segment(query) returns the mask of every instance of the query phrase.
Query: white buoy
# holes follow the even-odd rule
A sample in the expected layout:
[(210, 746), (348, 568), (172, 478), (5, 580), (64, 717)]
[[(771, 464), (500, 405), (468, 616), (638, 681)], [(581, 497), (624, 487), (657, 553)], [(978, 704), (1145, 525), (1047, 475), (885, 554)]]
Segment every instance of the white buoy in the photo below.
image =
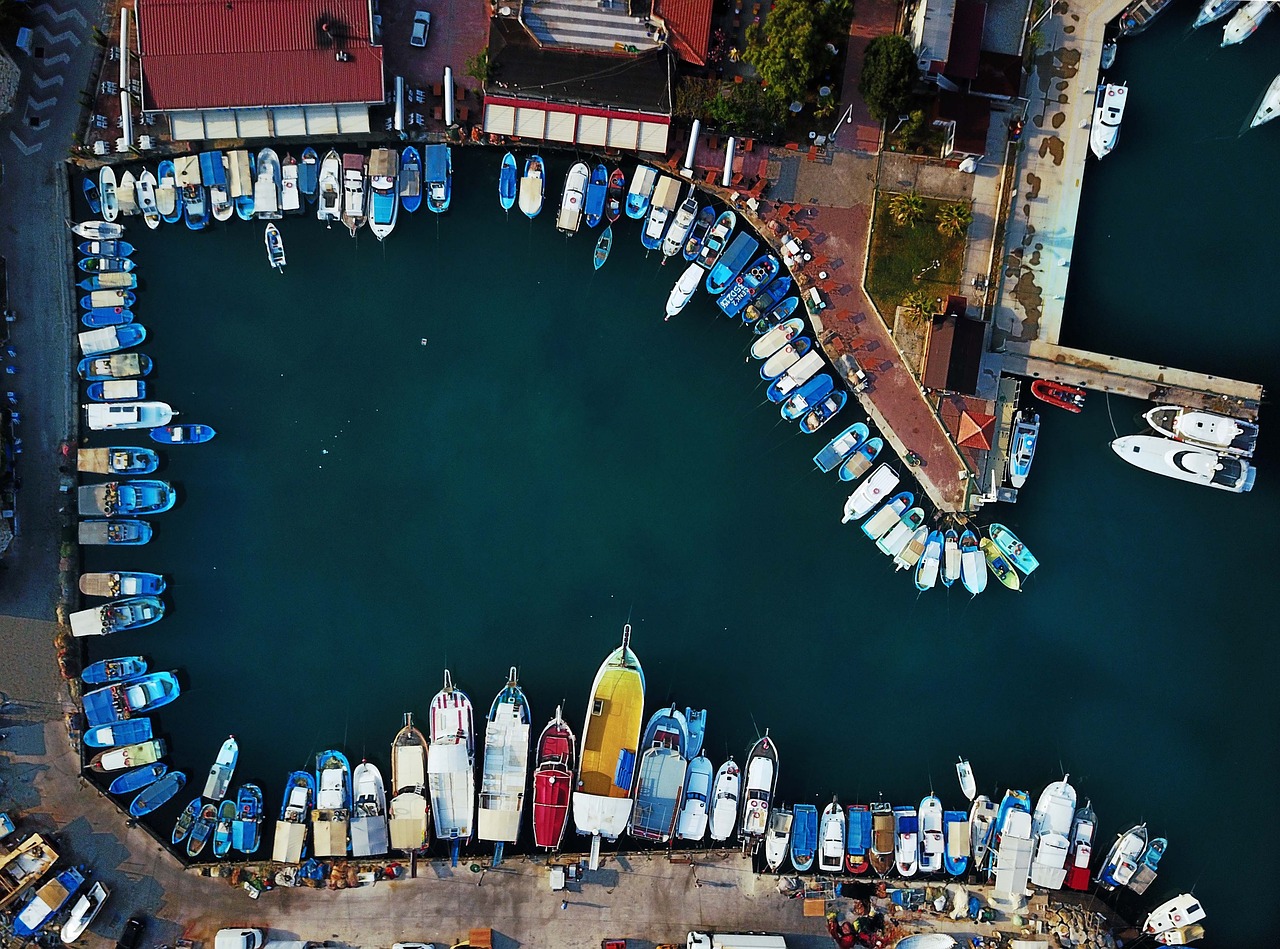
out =
[(451, 127), (454, 123), (454, 101), (453, 80), (451, 67), (446, 66), (444, 69), (444, 86), (443, 91), (444, 97), (445, 119), (446, 127)]
[(723, 187), (729, 187), (732, 179), (733, 167), (733, 161), (735, 156), (736, 144), (736, 138), (730, 137), (726, 144), (726, 156), (721, 181)]
[(691, 174), (694, 167), (696, 146), (701, 126), (700, 120), (695, 119), (691, 128), (690, 138), (685, 157), (684, 164), (682, 169), (685, 174)]

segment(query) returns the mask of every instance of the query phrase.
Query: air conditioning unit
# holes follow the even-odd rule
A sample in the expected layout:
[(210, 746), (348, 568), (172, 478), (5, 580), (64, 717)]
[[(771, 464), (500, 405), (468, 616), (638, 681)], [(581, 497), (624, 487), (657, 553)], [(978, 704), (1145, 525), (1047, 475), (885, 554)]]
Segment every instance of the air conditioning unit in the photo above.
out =
[(93, 141), (92, 148), (93, 154), (97, 156), (103, 156), (107, 154), (108, 150), (108, 146), (106, 142), (102, 140)]

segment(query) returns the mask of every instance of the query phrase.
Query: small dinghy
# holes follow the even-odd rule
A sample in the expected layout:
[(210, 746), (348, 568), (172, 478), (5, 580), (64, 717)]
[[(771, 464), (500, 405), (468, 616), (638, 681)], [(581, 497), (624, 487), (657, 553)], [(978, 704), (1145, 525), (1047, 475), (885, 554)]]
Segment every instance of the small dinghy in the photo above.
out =
[[(128, 656), (97, 661), (85, 668), (81, 675), (82, 681), (88, 685), (104, 685), (123, 682), (146, 673), (149, 666), (142, 656)], [(118, 584), (112, 584), (100, 592), (96, 592), (100, 587), (94, 587), (95, 595), (106, 596), (118, 596), (121, 592)], [(80, 588), (85, 593), (85, 580), (89, 577), (104, 577), (121, 575), (97, 574), (86, 574), (81, 577)]]
[(1084, 403), (1086, 394), (1085, 390), (1076, 387), (1037, 378), (1031, 385), (1031, 391), (1033, 396), (1043, 402), (1076, 414), (1081, 413)]
[(593, 264), (595, 270), (599, 270), (607, 260), (610, 252), (613, 240), (612, 227), (608, 225), (596, 243), (593, 255)]
[(186, 776), (182, 771), (170, 772), (152, 785), (139, 793), (129, 805), (129, 812), (132, 817), (138, 818), (150, 813), (171, 800), (185, 786)]
[(174, 445), (189, 444), (200, 444), (210, 441), (217, 433), (212, 427), (201, 424), (186, 424), (184, 425), (169, 425), (153, 428), (150, 433), (152, 440), (164, 444)]
[(202, 798), (198, 797), (189, 802), (177, 819), (171, 834), (171, 844), (176, 846), (187, 838), (199, 817), (202, 807)]
[(507, 152), (503, 157), (501, 164), (498, 187), (500, 204), (504, 211), (509, 212), (515, 204), (518, 190), (518, 171), (516, 158), (511, 152)]

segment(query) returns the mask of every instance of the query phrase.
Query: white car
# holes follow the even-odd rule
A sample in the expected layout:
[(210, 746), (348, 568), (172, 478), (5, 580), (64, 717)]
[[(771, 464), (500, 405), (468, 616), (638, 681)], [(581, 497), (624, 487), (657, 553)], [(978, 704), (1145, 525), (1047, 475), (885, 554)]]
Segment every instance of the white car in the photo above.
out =
[(431, 20), (431, 14), (424, 10), (419, 10), (414, 13), (413, 27), (409, 45), (416, 47), (425, 47), (430, 30)]

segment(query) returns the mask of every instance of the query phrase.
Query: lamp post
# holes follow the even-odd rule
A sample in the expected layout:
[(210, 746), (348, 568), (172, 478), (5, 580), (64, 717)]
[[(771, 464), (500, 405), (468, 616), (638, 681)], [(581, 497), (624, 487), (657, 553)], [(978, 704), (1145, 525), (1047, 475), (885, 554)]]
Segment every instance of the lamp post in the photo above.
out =
[(851, 103), (842, 114), (836, 123), (828, 137), (828, 141), (834, 143), (836, 135), (842, 125), (847, 124), (852, 122), (852, 116), (853, 108)]

